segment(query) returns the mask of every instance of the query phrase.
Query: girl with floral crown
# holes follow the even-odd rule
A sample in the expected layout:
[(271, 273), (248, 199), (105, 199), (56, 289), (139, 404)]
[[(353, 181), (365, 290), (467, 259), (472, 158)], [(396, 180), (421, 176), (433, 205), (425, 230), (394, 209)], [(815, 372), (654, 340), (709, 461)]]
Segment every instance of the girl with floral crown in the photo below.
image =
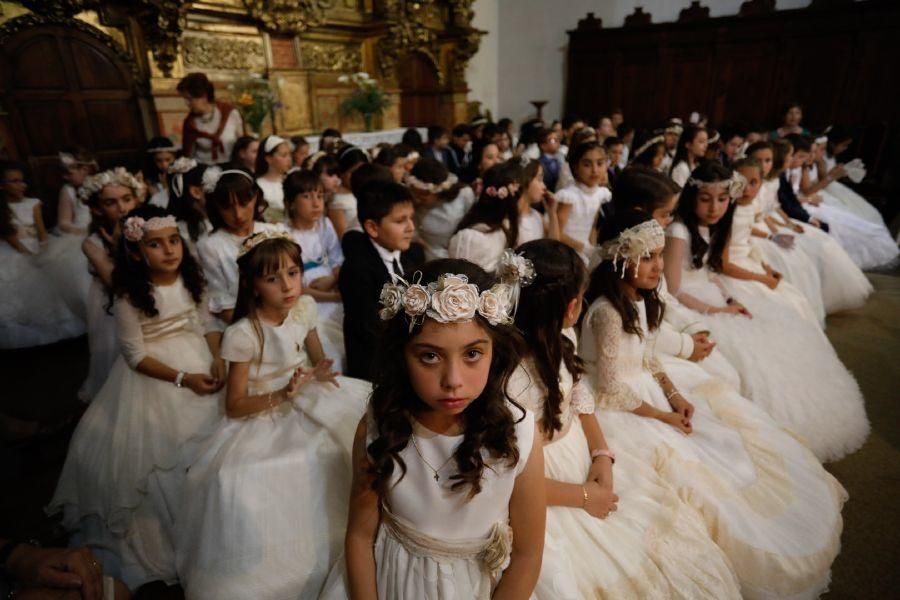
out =
[(626, 452), (617, 456), (609, 446), (594, 414), (594, 399), (584, 379), (583, 361), (577, 356), (571, 328), (579, 318), (588, 274), (577, 252), (558, 241), (537, 240), (518, 247), (518, 256), (509, 253), (501, 263), (501, 275), (525, 286), (520, 293), (515, 319), (530, 350), (511, 378), (507, 389), (516, 400), (533, 411), (543, 438), (548, 504), (544, 556), (536, 593), (537, 600), (575, 600), (585, 598), (739, 598), (739, 587), (726, 557), (710, 538), (700, 517), (682, 502), (653, 469)]
[(423, 598), (529, 598), (540, 570), (544, 531), (545, 506), (542, 450), (533, 415), (510, 399), (505, 391), (509, 377), (518, 364), (521, 339), (512, 324), (508, 289), (472, 263), (458, 260), (431, 261), (410, 281), (384, 285), (381, 316), (386, 326), (376, 357), (378, 367), (368, 411), (357, 427), (353, 450), (353, 477), (344, 561), (337, 564), (321, 598), (380, 598), (396, 600), (419, 600)]
[(847, 496), (840, 484), (822, 468), (815, 456), (792, 435), (782, 429), (759, 407), (713, 381), (690, 390), (673, 382), (649, 349), (666, 307), (657, 294), (666, 237), (658, 223), (638, 214), (619, 215), (599, 251), (602, 261), (592, 273), (585, 299), (591, 303), (583, 319), (580, 350), (609, 445), (621, 454), (627, 453), (652, 468), (678, 492), (679, 497), (702, 516), (709, 535), (727, 556), (739, 580), (744, 598), (817, 598), (828, 586), (831, 564), (840, 549), (841, 507)]
[(449, 242), (461, 220), (475, 203), (476, 198), (472, 188), (462, 184), (454, 174), (450, 172), (444, 164), (433, 158), (424, 158), (416, 162), (406, 180), (415, 204), (416, 232), (425, 249), (426, 259), (447, 258)]
[(489, 272), (495, 271), (505, 249), (515, 247), (519, 233), (519, 201), (523, 190), (521, 185), (522, 169), (517, 162), (511, 161), (492, 167), (485, 172), (482, 190), (478, 200), (462, 218), (448, 244), (448, 257), (467, 260), (476, 264)]
[(732, 295), (721, 281), (724, 249), (728, 246), (734, 210), (733, 198), (737, 196), (731, 169), (709, 162), (694, 171), (681, 195), (676, 220), (666, 229), (665, 276), (669, 291), (684, 305), (698, 313), (710, 324), (719, 348), (741, 374), (742, 394), (766, 409), (778, 424), (798, 434), (821, 461), (837, 460), (859, 448), (868, 436), (869, 425), (860, 388), (840, 360), (818, 324), (810, 319), (799, 318), (797, 312), (767, 297), (744, 293)]
[(221, 353), (229, 365), (225, 404), (226, 417), (185, 456), (194, 457), (186, 467), (183, 510), (179, 515), (178, 570), (188, 597), (243, 598), (315, 598), (340, 550), (347, 519), (346, 498), (350, 490), (350, 454), (355, 426), (363, 413), (371, 387), (367, 382), (339, 376), (332, 369), (334, 363), (325, 355), (317, 330), (317, 301), (301, 292), (304, 267), (301, 249), (287, 232), (265, 230), (243, 241), (237, 260), (240, 276), (234, 323), (225, 331)]
[(204, 294), (205, 284), (200, 267), (185, 248), (174, 218), (158, 207), (147, 205), (132, 211), (124, 222), (117, 246), (110, 295), (121, 353), (107, 379), (76, 427), (56, 490), (48, 510), (63, 513), (63, 525), (73, 534), (74, 544), (88, 546), (102, 562), (104, 571), (124, 581), (132, 591), (151, 581), (160, 580), (170, 584), (176, 581), (173, 539), (174, 512), (180, 504), (180, 489), (175, 471), (184, 442), (213, 424), (221, 413), (219, 390), (224, 386), (224, 364), (216, 359), (219, 349), (212, 333)]

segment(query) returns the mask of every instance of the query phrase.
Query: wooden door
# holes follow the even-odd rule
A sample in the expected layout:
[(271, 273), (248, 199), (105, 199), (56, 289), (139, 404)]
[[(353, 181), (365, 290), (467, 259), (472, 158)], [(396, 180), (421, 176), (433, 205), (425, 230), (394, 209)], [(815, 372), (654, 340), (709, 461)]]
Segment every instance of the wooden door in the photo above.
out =
[(8, 125), (12, 133), (15, 155), (30, 168), (30, 195), (43, 199), (49, 217), (55, 217), (55, 205), (59, 188), (62, 184), (57, 155), (64, 146), (83, 146), (95, 153), (102, 168), (122, 165), (134, 170), (139, 166), (146, 138), (139, 105), (135, 73), (127, 62), (98, 38), (77, 28), (58, 25), (41, 25), (13, 34), (0, 48), (0, 97), (8, 115)]
[(401, 90), (400, 107), (400, 121), (402, 127), (427, 126), (440, 123), (439, 114), (440, 87), (436, 71), (429, 59), (420, 53), (413, 52), (406, 55), (397, 65), (397, 71), (398, 82)]

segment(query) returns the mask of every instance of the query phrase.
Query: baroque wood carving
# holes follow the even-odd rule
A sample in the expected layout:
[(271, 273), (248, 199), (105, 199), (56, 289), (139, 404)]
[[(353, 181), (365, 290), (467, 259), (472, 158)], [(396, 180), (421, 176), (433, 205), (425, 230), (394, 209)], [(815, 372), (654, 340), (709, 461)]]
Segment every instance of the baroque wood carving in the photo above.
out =
[(254, 71), (261, 71), (267, 66), (262, 41), (236, 39), (232, 37), (227, 38), (200, 36), (185, 36), (183, 40), (183, 48), (182, 53), (185, 66), (191, 68)]
[(270, 32), (286, 34), (302, 32), (314, 27), (321, 25), (325, 22), (325, 10), (334, 6), (334, 0), (243, 0), (244, 5), (251, 17), (260, 22), (263, 28)]
[(352, 44), (330, 44), (311, 42), (300, 42), (300, 58), (304, 68), (319, 71), (342, 72), (356, 72), (362, 70), (362, 57), (360, 47)]

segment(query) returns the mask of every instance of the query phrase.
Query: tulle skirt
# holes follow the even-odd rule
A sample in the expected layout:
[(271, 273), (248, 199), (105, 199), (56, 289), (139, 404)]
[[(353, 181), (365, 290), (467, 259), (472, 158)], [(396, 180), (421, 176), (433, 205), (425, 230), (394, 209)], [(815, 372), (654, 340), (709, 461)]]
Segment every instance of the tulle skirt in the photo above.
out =
[(105, 309), (109, 298), (102, 284), (96, 278), (92, 278), (88, 292), (87, 312), (88, 342), (90, 359), (88, 374), (78, 393), (80, 399), (84, 402), (90, 402), (99, 391), (105, 382), (119, 354), (119, 347), (117, 338), (115, 317)]
[[(548, 506), (542, 568), (534, 596), (538, 600), (579, 600), (589, 598), (693, 599), (706, 598), (713, 599), (740, 598), (739, 585), (726, 557), (710, 537), (699, 514), (679, 500), (673, 488), (664, 483), (652, 469), (626, 453), (621, 453), (614, 468), (614, 491), (619, 497), (618, 510), (601, 521), (580, 508)], [(591, 465), (590, 452), (580, 419), (575, 419), (565, 436), (544, 446), (545, 471), (548, 479), (575, 484), (584, 483)]]
[(339, 389), (330, 384), (312, 383), (304, 386), (295, 401), (246, 419), (224, 419), (206, 436), (198, 439), (185, 475), (183, 508), (176, 514), (178, 570), (188, 598), (241, 599), (317, 598), (328, 573), (343, 547), (351, 479), (351, 448), (356, 427), (364, 413), (371, 386), (367, 382), (341, 377)]
[[(120, 356), (100, 391), (87, 409), (73, 435), (56, 491), (48, 507), (48, 513), (63, 511), (63, 525), (70, 531), (78, 532), (82, 543), (91, 548), (104, 549), (104, 569), (118, 574), (132, 590), (152, 580), (176, 581), (170, 513), (179, 501), (176, 467), (182, 459), (185, 443), (199, 432), (208, 429), (221, 415), (221, 393), (200, 397), (186, 387), (178, 388), (170, 382), (149, 377), (132, 370)], [(189, 332), (147, 343), (148, 355), (187, 372), (208, 372), (212, 361), (206, 342), (198, 333)]]
[[(682, 392), (694, 405), (693, 432), (687, 436), (664, 422), (622, 411), (598, 410), (608, 442), (618, 454), (627, 453), (649, 465), (676, 491), (681, 499), (700, 514), (711, 537), (723, 550), (738, 577), (743, 598), (816, 598), (828, 587), (831, 563), (839, 552), (842, 527), (841, 509), (847, 493), (800, 442), (775, 425), (764, 412), (715, 381), (689, 390), (682, 384)], [(671, 410), (659, 386), (647, 370), (625, 381), (642, 400), (660, 410)]]
[(884, 226), (884, 220), (880, 212), (862, 196), (841, 182), (835, 181), (826, 186), (825, 190), (826, 194), (823, 195), (823, 202), (827, 205), (833, 206), (847, 211), (860, 218), (877, 225)]
[(64, 235), (51, 235), (48, 250), (40, 256), (40, 262), (43, 270), (50, 278), (59, 296), (74, 315), (85, 323), (88, 319), (88, 301), (89, 289), (92, 278), (88, 270), (88, 261), (81, 248), (84, 239), (83, 235), (66, 234)]
[[(716, 314), (707, 317), (719, 349), (740, 372), (742, 385), (741, 394), (764, 408), (779, 425), (801, 436), (821, 461), (833, 461), (857, 450), (866, 439), (869, 429), (862, 394), (854, 378), (839, 359), (830, 343), (818, 326), (796, 316), (795, 312), (758, 295), (735, 295), (736, 299), (750, 310), (752, 319), (742, 315)], [(683, 282), (682, 288), (685, 292), (714, 305), (721, 305), (721, 293), (714, 283), (694, 277)]]
[[(787, 310), (793, 310), (798, 315), (820, 326), (824, 326), (825, 313), (824, 306), (820, 302), (815, 309), (802, 293), (789, 282), (782, 279), (773, 290), (761, 282), (724, 276), (722, 281), (729, 293), (733, 296), (743, 298), (750, 296), (756, 296), (767, 299), (782, 306)], [(737, 265), (742, 268), (756, 273), (763, 274), (764, 270), (760, 264), (748, 258), (748, 259), (736, 261)]]
[[(856, 216), (849, 212), (825, 202), (817, 206), (806, 205), (807, 212), (814, 217), (829, 224), (829, 233), (841, 246), (860, 269), (868, 269), (890, 265), (895, 262), (900, 254), (897, 244), (883, 224), (876, 224)], [(823, 192), (823, 197), (828, 194)]]

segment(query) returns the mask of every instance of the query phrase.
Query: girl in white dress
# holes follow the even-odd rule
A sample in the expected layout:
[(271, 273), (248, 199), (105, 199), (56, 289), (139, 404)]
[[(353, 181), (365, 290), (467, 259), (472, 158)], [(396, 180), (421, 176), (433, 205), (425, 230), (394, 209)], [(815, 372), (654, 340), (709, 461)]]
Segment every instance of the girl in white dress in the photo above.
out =
[(688, 124), (684, 128), (679, 137), (671, 168), (669, 172), (670, 176), (680, 187), (684, 188), (690, 175), (699, 164), (705, 160), (708, 144), (708, 133), (705, 128), (694, 124)]
[(208, 167), (203, 178), (203, 188), (207, 198), (207, 214), (214, 231), (197, 243), (197, 250), (208, 285), (207, 293), (210, 312), (227, 325), (231, 322), (238, 289), (238, 271), (236, 259), (241, 242), (254, 233), (283, 228), (283, 224), (268, 224), (262, 221), (266, 205), (258, 185), (248, 173), (239, 169), (222, 171), (217, 167)]
[(731, 294), (741, 297), (751, 294), (761, 295), (781, 303), (801, 316), (822, 325), (825, 317), (824, 305), (820, 304), (813, 308), (800, 291), (784, 280), (781, 273), (773, 269), (755, 252), (751, 242), (753, 236), (767, 237), (766, 233), (755, 229), (756, 211), (756, 199), (762, 183), (762, 171), (759, 162), (752, 158), (744, 158), (734, 164), (734, 169), (743, 179), (738, 179), (743, 189), (734, 203), (730, 235), (722, 256), (722, 282)]
[[(654, 352), (662, 356), (668, 356), (693, 362), (710, 375), (728, 384), (732, 389), (739, 390), (741, 386), (740, 375), (711, 339), (711, 327), (697, 313), (680, 304), (676, 298), (669, 293), (664, 276), (661, 276), (658, 293), (667, 306), (659, 330), (652, 343)], [(654, 219), (664, 228), (671, 224), (681, 189), (666, 175), (651, 166), (637, 165), (624, 170), (617, 179), (613, 197), (614, 214), (637, 212)], [(591, 266), (595, 266), (598, 258), (595, 254)]]
[(788, 177), (795, 192), (810, 215), (829, 224), (829, 234), (842, 246), (861, 269), (874, 268), (890, 264), (895, 261), (900, 253), (896, 242), (883, 224), (877, 224), (857, 216), (840, 206), (836, 200), (824, 201), (822, 197), (828, 197), (830, 193), (823, 189), (828, 180), (818, 183), (818, 175), (812, 162), (812, 141), (807, 137), (800, 135), (790, 135), (785, 138), (793, 147), (792, 167), (789, 171)]
[(118, 245), (112, 287), (121, 354), (104, 386), (87, 409), (73, 435), (63, 470), (48, 511), (63, 513), (63, 525), (74, 534), (72, 544), (88, 546), (103, 564), (104, 572), (124, 581), (132, 591), (149, 581), (161, 580), (170, 584), (176, 581), (173, 539), (174, 514), (181, 502), (175, 471), (183, 444), (203, 429), (210, 427), (221, 415), (220, 389), (224, 384), (224, 363), (216, 359), (218, 347), (208, 332), (209, 315), (206, 309), (202, 271), (184, 246), (174, 218), (159, 208), (148, 204), (129, 213)]
[(346, 499), (350, 492), (351, 448), (355, 427), (363, 413), (371, 388), (367, 382), (337, 376), (323, 350), (316, 329), (317, 302), (303, 292), (301, 250), (286, 231), (256, 233), (243, 243), (238, 259), (240, 283), (234, 323), (226, 331), (222, 344), (222, 356), (229, 364), (225, 418), (187, 454), (189, 459), (181, 509), (178, 513), (178, 572), (188, 597), (224, 599), (317, 598), (331, 566), (340, 553), (347, 518)]
[(52, 252), (42, 217), (42, 204), (39, 199), (26, 197), (27, 186), (23, 166), (3, 161), (0, 165), (0, 252), (0, 348), (6, 349), (27, 347), (48, 344), (84, 333), (84, 321), (73, 313), (57, 289), (57, 285), (44, 263), (45, 257)]
[(453, 236), (449, 239), (448, 252), (450, 258), (464, 259), (476, 264), (488, 272), (495, 271), (505, 249), (514, 246), (518, 236), (519, 214), (519, 201), (522, 191), (521, 187), (522, 169), (514, 160), (494, 166), (485, 172), (483, 180), (483, 189), (478, 200), (460, 221)]
[[(523, 191), (519, 201), (519, 228), (517, 245), (544, 238), (556, 240), (560, 240), (557, 197), (546, 188), (543, 179), (543, 167), (539, 160), (532, 160), (523, 168), (522, 187)], [(543, 214), (534, 208), (535, 205), (542, 205), (544, 209)]]
[(200, 164), (193, 158), (181, 157), (172, 164), (169, 169), (170, 181), (170, 199), (168, 211), (176, 217), (181, 235), (193, 255), (198, 258), (197, 243), (211, 233), (212, 227), (206, 213), (206, 200), (203, 188), (203, 177), (208, 167), (204, 164)]
[(556, 197), (559, 204), (557, 209), (560, 231), (560, 240), (578, 252), (587, 265), (593, 245), (595, 225), (604, 216), (603, 207), (612, 197), (610, 190), (603, 185), (607, 182), (608, 164), (605, 149), (598, 142), (587, 142), (576, 145), (566, 156), (574, 178), (574, 184), (557, 191)]
[(519, 336), (511, 325), (506, 287), (469, 262), (457, 260), (439, 260), (428, 263), (413, 283), (386, 284), (382, 294), (382, 318), (388, 322), (378, 357), (377, 377), (366, 417), (359, 424), (353, 446), (353, 481), (345, 547), (346, 559), (333, 570), (322, 597), (327, 599), (368, 598), (419, 600), (426, 598), (460, 598), (481, 600), (530, 597), (540, 572), (546, 508), (542, 447), (532, 414), (507, 398), (505, 388), (518, 363)]
[[(594, 270), (586, 296), (592, 303), (584, 317), (580, 348), (610, 446), (620, 455), (627, 453), (654, 468), (705, 521), (708, 533), (726, 555), (740, 582), (743, 598), (817, 598), (828, 586), (831, 564), (839, 551), (842, 522), (840, 511), (847, 493), (802, 444), (775, 424), (759, 407), (713, 385), (689, 393), (676, 387), (647, 348), (665, 309), (656, 292), (663, 265), (664, 232), (656, 221), (643, 221), (636, 215), (617, 216), (616, 235), (599, 248), (604, 261)], [(692, 195), (690, 184), (682, 197)], [(679, 548), (689, 555), (690, 547)]]
[(82, 238), (86, 236), (91, 220), (91, 213), (89, 208), (78, 196), (78, 191), (86, 177), (96, 173), (97, 165), (95, 159), (86, 150), (73, 149), (69, 152), (60, 152), (59, 156), (62, 173), (62, 178), (65, 183), (60, 189), (57, 207), (57, 226), (60, 232)]
[(719, 347), (741, 374), (742, 394), (767, 410), (777, 423), (800, 436), (822, 462), (836, 460), (858, 449), (866, 439), (869, 429), (861, 393), (853, 377), (842, 364), (819, 326), (779, 303), (755, 294), (731, 295), (720, 280), (722, 254), (730, 232), (730, 224), (723, 218), (730, 213), (733, 180), (729, 169), (716, 163), (709, 163), (696, 169), (681, 196), (677, 220), (667, 228), (665, 274), (669, 290), (681, 303), (703, 315), (712, 327)]
[(764, 182), (759, 194), (759, 212), (757, 219), (766, 223), (772, 235), (768, 240), (754, 240), (764, 259), (783, 274), (785, 279), (797, 287), (815, 308), (819, 296), (827, 314), (862, 306), (873, 289), (865, 276), (842, 247), (829, 235), (820, 229), (791, 219), (780, 206), (777, 199), (781, 173), (790, 159), (792, 148), (786, 143), (757, 142), (748, 147), (747, 155), (760, 161), (762, 166)]
[(255, 172), (256, 182), (262, 191), (263, 197), (268, 205), (264, 213), (266, 220), (270, 223), (283, 223), (285, 216), (285, 201), (283, 187), (283, 181), (288, 171), (293, 165), (290, 145), (288, 141), (276, 135), (270, 135), (261, 141), (257, 155)]
[(518, 247), (519, 256), (502, 262), (501, 273), (513, 272), (525, 287), (519, 298), (516, 323), (524, 335), (530, 352), (514, 373), (507, 388), (513, 398), (533, 411), (542, 433), (548, 502), (544, 557), (536, 590), (537, 600), (579, 600), (585, 598), (740, 598), (739, 586), (726, 557), (709, 536), (699, 515), (680, 501), (673, 488), (669, 487), (652, 468), (626, 453), (617, 458), (609, 448), (595, 416), (592, 392), (581, 379), (584, 367), (564, 329), (573, 326), (580, 316), (587, 275), (583, 262), (572, 249), (557, 241), (539, 240)]
[(146, 189), (146, 197), (149, 204), (162, 208), (167, 209), (169, 202), (168, 170), (178, 157), (179, 149), (168, 137), (160, 136), (151, 139), (147, 144), (146, 155), (141, 173)]
[(343, 306), (338, 285), (338, 277), (344, 257), (340, 242), (332, 224), (325, 214), (324, 192), (318, 177), (310, 171), (297, 171), (287, 176), (284, 184), (289, 231), (293, 239), (301, 247), (303, 263), (303, 293), (310, 296), (317, 302), (318, 328), (326, 355), (333, 358), (336, 371), (343, 372), (345, 360), (343, 333)]
[(840, 181), (848, 173), (843, 164), (839, 164), (837, 158), (848, 150), (853, 140), (849, 132), (838, 127), (834, 127), (827, 131), (827, 140), (824, 145), (820, 144), (820, 148), (815, 157), (819, 180), (830, 180), (825, 189), (829, 195), (823, 200), (827, 203), (831, 202), (874, 224), (884, 225), (884, 219), (879, 210), (862, 196)]
[(108, 305), (114, 267), (115, 250), (121, 236), (121, 220), (137, 206), (141, 183), (124, 169), (119, 168), (86, 178), (78, 191), (92, 213), (90, 234), (82, 243), (81, 250), (88, 263), (87, 270), (91, 278), (87, 303), (87, 327), (90, 358), (88, 374), (78, 393), (80, 399), (84, 402), (90, 402), (104, 384), (119, 354), (119, 348), (115, 318)]
[(357, 200), (351, 190), (351, 178), (355, 170), (364, 164), (369, 164), (368, 155), (361, 149), (355, 146), (347, 145), (337, 153), (337, 173), (340, 178), (340, 184), (337, 189), (333, 190), (333, 194), (328, 200), (328, 216), (334, 226), (339, 238), (343, 237), (344, 232), (350, 230), (360, 231), (361, 227), (357, 215)]
[(412, 193), (416, 210), (415, 214), (417, 235), (425, 250), (426, 260), (447, 258), (449, 241), (462, 219), (475, 203), (476, 199), (472, 188), (462, 184), (454, 174), (450, 173), (445, 165), (432, 158), (424, 158), (417, 161), (406, 181), (409, 188)]

